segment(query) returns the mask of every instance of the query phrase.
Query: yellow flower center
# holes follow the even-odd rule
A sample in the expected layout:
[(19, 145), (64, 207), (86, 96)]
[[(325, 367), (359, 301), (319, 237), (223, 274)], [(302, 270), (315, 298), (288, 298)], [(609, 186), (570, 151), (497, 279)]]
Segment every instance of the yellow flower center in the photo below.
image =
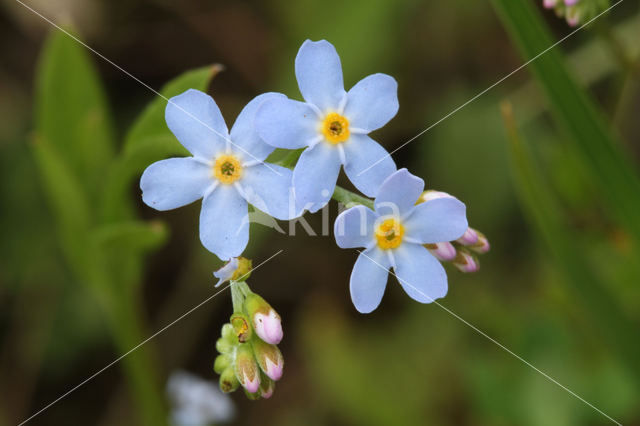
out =
[(350, 135), (349, 126), (349, 121), (344, 117), (336, 113), (328, 113), (322, 124), (322, 132), (328, 142), (334, 145), (346, 141)]
[(238, 180), (242, 175), (242, 167), (238, 159), (232, 155), (223, 154), (216, 159), (213, 169), (214, 175), (216, 179), (225, 184), (230, 184)]
[(393, 218), (385, 220), (375, 228), (375, 235), (379, 248), (384, 249), (392, 249), (396, 248), (401, 244), (404, 233), (404, 228), (400, 222)]

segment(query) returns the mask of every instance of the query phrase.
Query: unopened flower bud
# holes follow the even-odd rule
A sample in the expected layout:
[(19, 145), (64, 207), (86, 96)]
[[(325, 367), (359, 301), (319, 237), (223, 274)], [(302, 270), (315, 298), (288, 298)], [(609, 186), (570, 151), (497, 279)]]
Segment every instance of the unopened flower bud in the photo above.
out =
[(279, 380), (282, 376), (283, 372), (284, 362), (283, 356), (277, 346), (267, 343), (263, 340), (254, 338), (251, 343), (252, 343), (254, 354), (257, 362), (261, 369), (269, 378), (275, 381)]
[(260, 392), (258, 391), (254, 393), (248, 392), (245, 388), (244, 390), (245, 395), (249, 400), (256, 401), (254, 400), (259, 400), (261, 396)]
[(558, 0), (543, 0), (543, 7), (550, 9), (554, 8), (556, 5)]
[(239, 342), (242, 343), (248, 342), (252, 335), (252, 328), (246, 315), (236, 312), (230, 317), (230, 322), (233, 327), (235, 334), (237, 337)]
[(216, 349), (219, 353), (224, 354), (230, 353), (233, 350), (234, 344), (230, 342), (226, 339), (223, 336), (216, 341)]
[(222, 328), (221, 333), (222, 338), (230, 342), (235, 342), (236, 338), (235, 330), (234, 329), (232, 325), (228, 323), (225, 323)]
[(470, 273), (477, 272), (480, 266), (477, 258), (467, 251), (460, 248), (456, 257), (452, 262), (455, 267), (461, 271), (466, 273)]
[(283, 339), (283, 332), (280, 317), (274, 309), (259, 295), (253, 293), (248, 295), (245, 301), (245, 309), (251, 320), (253, 328), (258, 336), (267, 343), (273, 344), (277, 344)]
[(426, 202), (432, 200), (442, 198), (456, 198), (451, 195), (445, 192), (433, 190), (426, 190), (428, 191), (424, 191), (418, 200), (418, 203)]
[(490, 245), (485, 235), (478, 231), (476, 231), (478, 235), (478, 241), (474, 244), (468, 247), (470, 249), (478, 253), (483, 254), (489, 251), (490, 249)]
[(222, 328), (221, 336), (216, 342), (216, 348), (219, 353), (228, 353), (232, 352), (234, 348), (238, 343), (238, 339), (233, 328), (232, 324), (226, 323)]
[(580, 13), (578, 9), (576, 8), (568, 8), (565, 17), (568, 25), (572, 27), (573, 27), (577, 26), (580, 22)]
[(476, 244), (478, 241), (479, 236), (477, 232), (477, 231), (472, 228), (467, 228), (467, 229), (463, 235), (457, 240), (456, 241), (461, 244), (466, 246), (470, 246)]
[(261, 382), (259, 390), (261, 398), (268, 399), (273, 395), (275, 388), (275, 382), (268, 377), (263, 373), (261, 376)]
[(216, 358), (214, 364), (214, 371), (218, 374), (222, 374), (222, 372), (231, 366), (233, 362), (233, 360), (231, 356), (227, 354), (222, 354), (217, 357)]
[(221, 373), (219, 383), (220, 389), (225, 393), (229, 393), (235, 391), (239, 387), (240, 383), (237, 378), (233, 367), (228, 367)]
[(260, 373), (250, 344), (240, 344), (237, 349), (235, 364), (235, 375), (242, 386), (250, 393), (255, 393), (258, 391), (260, 383)]
[(450, 261), (456, 258), (456, 249), (451, 243), (447, 242), (441, 242), (443, 243), (427, 244), (425, 246), (438, 260), (443, 261)]

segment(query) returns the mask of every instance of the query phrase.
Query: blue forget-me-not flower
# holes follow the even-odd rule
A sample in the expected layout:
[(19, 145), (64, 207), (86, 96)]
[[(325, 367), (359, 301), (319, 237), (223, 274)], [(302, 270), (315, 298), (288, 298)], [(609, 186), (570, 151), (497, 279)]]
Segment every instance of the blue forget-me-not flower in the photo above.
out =
[(336, 220), (334, 230), (336, 241), (341, 248), (364, 248), (356, 260), (350, 279), (350, 289), (352, 300), (357, 310), (363, 313), (373, 312), (380, 303), (385, 290), (389, 269), (393, 268), (394, 274), (407, 294), (418, 302), (429, 303), (446, 295), (448, 286), (446, 273), (443, 266), (423, 245), (455, 240), (461, 237), (468, 228), (465, 205), (454, 197), (434, 199), (415, 205), (424, 190), (424, 181), (405, 170), (401, 169), (390, 176), (384, 181), (374, 202), (374, 211), (360, 204), (341, 213)]
[(396, 170), (395, 162), (383, 148), (367, 134), (383, 126), (398, 112), (397, 83), (393, 77), (382, 74), (373, 74), (360, 81), (346, 93), (344, 89), (342, 70), (340, 59), (333, 45), (324, 40), (316, 42), (308, 40), (302, 44), (295, 61), (295, 73), (304, 102), (283, 98), (271, 98), (260, 107), (256, 116), (256, 128), (261, 137), (269, 144), (279, 148), (294, 149), (306, 148), (295, 167), (293, 177), (296, 204), (299, 210), (305, 209), (314, 212), (326, 205), (331, 198), (342, 164), (348, 177), (358, 190), (370, 197), (376, 196), (381, 183)]
[(247, 246), (249, 236), (248, 203), (278, 219), (288, 220), (295, 216), (294, 207), (290, 205), (290, 193), (292, 172), (286, 168), (263, 162), (275, 148), (263, 142), (254, 129), (254, 119), (259, 106), (270, 99), (285, 98), (282, 94), (268, 93), (256, 97), (242, 110), (230, 132), (215, 101), (208, 94), (192, 89), (170, 99), (164, 116), (168, 126), (178, 140), (194, 156), (183, 158), (172, 158), (156, 162), (149, 166), (142, 175), (140, 184), (144, 203), (158, 210), (169, 210), (183, 206), (203, 198), (200, 216), (200, 238), (204, 246), (223, 260), (239, 256)]

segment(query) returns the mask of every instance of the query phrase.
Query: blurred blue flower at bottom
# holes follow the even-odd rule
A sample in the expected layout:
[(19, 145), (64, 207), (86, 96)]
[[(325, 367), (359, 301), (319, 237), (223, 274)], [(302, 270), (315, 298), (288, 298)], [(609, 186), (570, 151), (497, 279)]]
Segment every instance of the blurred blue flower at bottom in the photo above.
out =
[(189, 373), (182, 371), (175, 371), (170, 375), (167, 385), (167, 393), (172, 406), (170, 417), (170, 424), (174, 426), (204, 426), (212, 424), (232, 421), (235, 415), (235, 408), (230, 397), (221, 392), (216, 384), (209, 382)]

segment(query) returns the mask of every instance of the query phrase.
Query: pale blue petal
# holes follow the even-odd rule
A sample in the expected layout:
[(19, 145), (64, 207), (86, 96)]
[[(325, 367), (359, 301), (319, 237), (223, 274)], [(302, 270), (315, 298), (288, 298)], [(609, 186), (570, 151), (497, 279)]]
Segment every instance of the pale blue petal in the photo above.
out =
[(295, 191), (296, 205), (299, 212), (303, 209), (315, 212), (328, 203), (334, 191), (341, 165), (338, 149), (334, 146), (331, 146), (327, 143), (321, 142), (314, 146), (304, 151), (300, 157), (295, 167), (293, 174), (293, 184)]
[(403, 223), (406, 235), (418, 241), (423, 244), (430, 244), (440, 242), (446, 242), (455, 240), (462, 236), (468, 228), (466, 216), (466, 208), (465, 204), (454, 198), (438, 198), (416, 205)]
[(200, 238), (203, 245), (222, 260), (226, 260), (241, 255), (247, 245), (249, 236), (248, 204), (233, 185), (220, 184), (213, 192), (203, 200), (200, 216)]
[(306, 101), (315, 105), (324, 112), (338, 107), (345, 93), (340, 59), (334, 46), (330, 43), (324, 40), (316, 42), (306, 40), (302, 45), (295, 60), (295, 73), (302, 96)]
[(421, 245), (406, 243), (404, 243), (394, 250), (395, 261), (396, 265), (394, 269), (395, 274), (406, 293), (413, 299), (422, 303), (430, 303), (437, 299), (445, 296), (448, 288), (446, 272), (440, 262)]
[(256, 130), (255, 125), (256, 114), (260, 106), (265, 102), (271, 99), (286, 99), (286, 96), (276, 93), (266, 93), (256, 97), (245, 106), (238, 116), (231, 130), (230, 136), (233, 143), (232, 150), (245, 161), (262, 161), (274, 151), (275, 147), (264, 142)]
[(255, 207), (271, 216), (281, 220), (289, 220), (298, 216), (293, 196), (292, 183), (292, 170), (283, 167), (271, 164), (259, 164), (245, 169), (244, 175), (240, 183), (246, 200)]
[(402, 215), (407, 212), (413, 207), (423, 191), (424, 187), (424, 181), (408, 172), (407, 169), (403, 168), (394, 173), (383, 182), (374, 203), (375, 209), (379, 214), (386, 215), (394, 213)]
[(212, 159), (221, 151), (225, 150), (226, 140), (229, 136), (227, 127), (220, 111), (212, 97), (198, 90), (190, 89), (185, 92), (170, 99), (165, 110), (165, 119), (168, 126), (181, 144), (194, 155), (206, 159)]
[(308, 146), (311, 141), (317, 138), (320, 134), (318, 129), (320, 124), (317, 114), (305, 103), (288, 99), (277, 98), (267, 100), (259, 106), (255, 120), (255, 127), (260, 136), (266, 143), (275, 147), (289, 149), (298, 149)]
[(376, 213), (367, 207), (359, 205), (342, 212), (336, 219), (334, 226), (334, 235), (338, 246), (342, 248), (346, 248), (367, 247), (374, 239), (374, 226), (375, 222), (378, 217)]
[(210, 168), (192, 158), (173, 158), (159, 161), (152, 164), (143, 172), (140, 182), (143, 200), (148, 206), (161, 211), (174, 209), (191, 203), (201, 198), (205, 192), (213, 183)]
[(354, 87), (349, 90), (344, 115), (349, 121), (351, 126), (363, 129), (369, 132), (381, 128), (395, 116), (399, 108), (397, 93), (397, 82), (393, 77), (383, 74), (373, 74), (359, 81)]
[(351, 274), (350, 283), (350, 291), (352, 300), (357, 310), (362, 313), (369, 313), (376, 309), (379, 305), (383, 296), (388, 278), (389, 261), (386, 253), (376, 247), (361, 253), (357, 259)]
[(396, 171), (396, 165), (392, 158), (382, 146), (368, 136), (360, 134), (352, 135), (343, 145), (345, 152), (346, 163), (344, 167), (345, 172), (350, 180), (359, 191), (370, 197), (375, 197), (384, 181), (392, 174)]
[(238, 268), (238, 258), (233, 258), (222, 267), (216, 271), (213, 272), (214, 277), (218, 278), (218, 282), (214, 285), (217, 287), (226, 282), (231, 280), (234, 274)]

